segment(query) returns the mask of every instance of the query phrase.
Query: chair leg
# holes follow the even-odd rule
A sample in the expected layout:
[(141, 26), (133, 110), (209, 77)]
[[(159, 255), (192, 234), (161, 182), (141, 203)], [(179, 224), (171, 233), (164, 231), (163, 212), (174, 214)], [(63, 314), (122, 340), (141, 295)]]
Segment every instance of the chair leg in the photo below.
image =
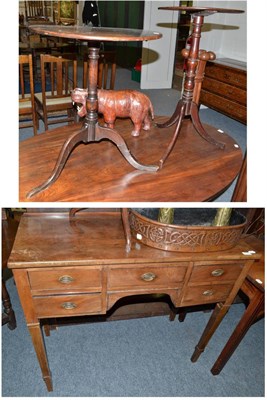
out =
[(36, 113), (34, 111), (33, 116), (33, 128), (34, 136), (36, 136), (38, 132), (37, 131), (39, 128), (39, 121)]
[(46, 111), (43, 110), (43, 120), (45, 128), (45, 131), (49, 130), (48, 129), (48, 117)]
[(4, 311), (3, 315), (2, 316), (2, 325), (6, 323), (8, 324), (8, 328), (11, 330), (13, 330), (15, 329), (17, 325), (16, 322), (15, 313), (14, 313), (10, 299), (10, 297), (6, 288), (6, 286), (3, 280), (2, 281), (2, 300)]

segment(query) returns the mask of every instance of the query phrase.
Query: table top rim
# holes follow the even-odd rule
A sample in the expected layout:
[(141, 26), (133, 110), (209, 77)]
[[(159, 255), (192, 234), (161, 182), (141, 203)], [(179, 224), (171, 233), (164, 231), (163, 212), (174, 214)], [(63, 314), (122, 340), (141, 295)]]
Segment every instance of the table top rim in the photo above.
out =
[(54, 36), (67, 38), (74, 39), (100, 41), (141, 41), (161, 39), (162, 35), (160, 32), (138, 29), (123, 28), (99, 27), (94, 27), (74, 25), (75, 26), (43, 25), (30, 25), (29, 29), (37, 33), (49, 36)]
[(182, 11), (186, 11), (191, 13), (204, 11), (216, 13), (216, 12), (221, 13), (242, 13), (246, 12), (244, 10), (232, 9), (223, 8), (211, 7), (203, 7), (177, 6), (164, 6), (157, 8), (160, 10), (165, 10)]

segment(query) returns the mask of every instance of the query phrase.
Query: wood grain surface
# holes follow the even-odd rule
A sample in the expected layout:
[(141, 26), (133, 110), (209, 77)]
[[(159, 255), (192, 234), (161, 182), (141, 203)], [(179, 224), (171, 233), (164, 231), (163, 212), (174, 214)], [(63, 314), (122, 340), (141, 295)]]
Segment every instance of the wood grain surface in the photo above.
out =
[[(194, 129), (190, 120), (185, 120), (177, 141), (172, 152), (159, 172), (147, 172), (136, 170), (124, 159), (116, 146), (112, 143), (106, 140), (97, 143), (81, 144), (76, 147), (70, 155), (65, 167), (57, 181), (44, 191), (29, 199), (26, 196), (29, 191), (42, 183), (48, 178), (52, 171), (63, 143), (76, 130), (82, 125), (67, 125), (41, 134), (20, 143), (19, 178), (19, 201), (24, 202), (56, 202), (60, 201), (77, 202), (171, 202), (190, 202), (211, 200), (225, 190), (231, 183), (239, 172), (242, 161), (242, 151), (228, 134), (219, 132), (217, 128), (208, 125), (204, 125), (209, 134), (214, 138), (225, 143), (225, 150), (220, 149), (202, 139)], [(174, 131), (174, 127), (160, 129), (153, 124), (152, 129), (146, 132), (142, 130), (139, 137), (131, 137), (132, 124), (128, 119), (122, 120), (116, 119), (115, 128), (124, 138), (133, 156), (141, 163), (146, 165), (157, 164), (165, 152)], [(164, 122), (168, 117), (156, 117), (154, 122)]]

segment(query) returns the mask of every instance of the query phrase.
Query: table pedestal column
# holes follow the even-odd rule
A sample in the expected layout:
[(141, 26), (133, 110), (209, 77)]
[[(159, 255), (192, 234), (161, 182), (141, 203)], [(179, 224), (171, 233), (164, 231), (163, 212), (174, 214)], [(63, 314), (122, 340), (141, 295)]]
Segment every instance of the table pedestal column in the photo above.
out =
[(118, 148), (122, 155), (133, 167), (142, 171), (154, 172), (159, 169), (159, 165), (144, 165), (139, 163), (132, 155), (124, 139), (116, 130), (98, 125), (97, 102), (97, 86), (98, 68), (99, 48), (89, 48), (89, 66), (88, 89), (88, 96), (86, 102), (87, 115), (86, 115), (84, 124), (81, 130), (75, 133), (66, 140), (61, 150), (54, 168), (49, 178), (44, 183), (33, 189), (27, 194), (27, 199), (46, 189), (54, 182), (58, 179), (66, 163), (69, 156), (74, 148), (81, 142), (86, 143), (101, 141), (103, 139), (107, 139), (114, 143)]
[(181, 129), (182, 122), (184, 118), (190, 116), (195, 129), (200, 136), (208, 142), (213, 144), (221, 149), (224, 149), (225, 144), (215, 140), (210, 136), (204, 128), (200, 120), (199, 115), (198, 104), (193, 101), (193, 95), (195, 84), (196, 71), (199, 63), (199, 59), (208, 58), (215, 53), (199, 51), (199, 47), (201, 35), (201, 31), (204, 20), (204, 16), (199, 13), (193, 15), (193, 29), (191, 37), (191, 41), (190, 50), (183, 49), (182, 54), (187, 60), (186, 74), (185, 79), (182, 98), (179, 100), (174, 113), (169, 120), (162, 124), (156, 124), (160, 128), (165, 128), (177, 124), (174, 133), (173, 137), (168, 146), (167, 150), (160, 161), (160, 167), (162, 167), (173, 148), (175, 144)]

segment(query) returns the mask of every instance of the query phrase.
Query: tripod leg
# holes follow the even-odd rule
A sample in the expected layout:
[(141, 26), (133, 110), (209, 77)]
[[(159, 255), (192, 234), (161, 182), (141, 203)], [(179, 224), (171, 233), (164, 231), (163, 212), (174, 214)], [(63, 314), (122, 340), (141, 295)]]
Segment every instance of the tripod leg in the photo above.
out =
[(191, 118), (194, 126), (199, 135), (208, 142), (217, 146), (221, 149), (224, 149), (225, 145), (224, 143), (220, 142), (219, 142), (214, 139), (207, 133), (202, 124), (200, 120), (199, 115), (198, 107), (196, 103), (192, 102), (191, 105)]
[(161, 124), (159, 123), (155, 124), (160, 128), (166, 128), (171, 126), (175, 124), (178, 120), (180, 116), (182, 105), (184, 104), (182, 100), (179, 100), (177, 104), (176, 108), (173, 114), (170, 118), (170, 119), (166, 121), (167, 122)]
[(122, 137), (116, 130), (109, 128), (97, 125), (96, 128), (96, 132), (95, 141), (99, 141), (105, 138), (110, 140), (112, 142), (117, 146), (121, 153), (128, 162), (130, 164), (135, 168), (139, 170), (146, 171), (154, 172), (158, 170), (160, 166), (154, 165), (148, 165), (148, 166), (140, 164), (131, 154), (126, 144), (126, 143)]
[(160, 167), (161, 169), (163, 165), (167, 158), (171, 152), (175, 144), (180, 131), (182, 122), (185, 114), (185, 104), (181, 103), (181, 108), (179, 114), (179, 116), (176, 128), (173, 136), (172, 139), (169, 144), (167, 150), (164, 155), (160, 160)]
[(59, 155), (55, 166), (49, 178), (43, 183), (37, 187), (33, 189), (27, 194), (27, 198), (30, 198), (44, 190), (50, 186), (54, 182), (55, 182), (61, 173), (70, 154), (74, 148), (79, 142), (86, 141), (87, 137), (87, 129), (83, 129), (82, 131), (76, 132), (67, 139), (64, 144)]

